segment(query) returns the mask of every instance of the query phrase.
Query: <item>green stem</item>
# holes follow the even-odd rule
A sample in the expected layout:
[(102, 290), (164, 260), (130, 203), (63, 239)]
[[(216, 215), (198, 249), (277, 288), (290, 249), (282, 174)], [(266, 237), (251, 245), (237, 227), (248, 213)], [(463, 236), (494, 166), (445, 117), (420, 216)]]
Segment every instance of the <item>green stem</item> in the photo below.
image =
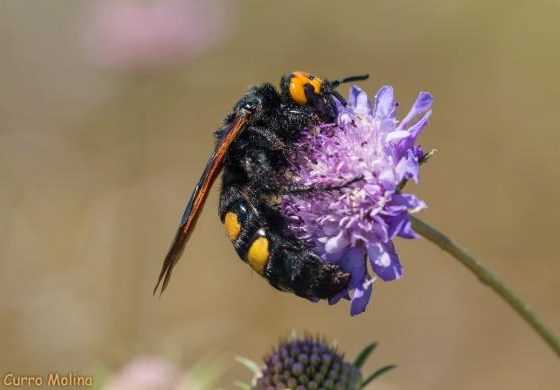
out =
[(419, 234), (441, 248), (441, 249), (457, 259), (474, 274), (476, 275), (481, 282), (489, 287), (511, 306), (541, 337), (558, 356), (560, 356), (560, 339), (552, 333), (552, 331), (546, 327), (538, 316), (509, 288), (501, 281), (497, 277), (494, 273), (489, 270), (471, 255), (445, 235), (428, 224), (413, 216), (411, 217), (413, 229)]

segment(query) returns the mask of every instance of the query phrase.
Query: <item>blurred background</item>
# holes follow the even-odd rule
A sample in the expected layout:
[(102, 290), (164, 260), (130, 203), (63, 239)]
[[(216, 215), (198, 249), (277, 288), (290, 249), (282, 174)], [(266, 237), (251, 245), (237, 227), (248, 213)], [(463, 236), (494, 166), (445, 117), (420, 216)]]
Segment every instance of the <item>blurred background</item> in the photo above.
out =
[(218, 385), (230, 389), (235, 379), (249, 379), (249, 371), (233, 361), (236, 354), (258, 359), (293, 329), (319, 332), (338, 343), (351, 358), (372, 339), (381, 343), (367, 369), (394, 362), (400, 367), (377, 382), (378, 389), (557, 389), (560, 383), (558, 359), (510, 309), (460, 265), (426, 241), (397, 242), (407, 275), (396, 283), (376, 283), (373, 300), (365, 314), (350, 319), (347, 305), (314, 304), (276, 291), (238, 259), (217, 217), (217, 190), (213, 191), (184, 257), (163, 297), (152, 297), (152, 289), (186, 201), (213, 146), (212, 134), (232, 105), (250, 85), (266, 81), (277, 82), (284, 72), (302, 69), (330, 78), (366, 72), (373, 77), (361, 85), (372, 94), (383, 84), (394, 85), (404, 115), (419, 90), (431, 91), (436, 98), (433, 119), (420, 141), (426, 149), (437, 148), (440, 152), (424, 169), (420, 186), (409, 187), (431, 206), (420, 215), (468, 247), (516, 289), (556, 332), (560, 333), (558, 240), (560, 184), (558, 105), (560, 98), (559, 1), (379, 1), (329, 2), (316, 0), (271, 2), (254, 1), (0, 0), (0, 312), (1, 370), (36, 376), (56, 371), (93, 375), (99, 370), (115, 371), (137, 356), (163, 356), (184, 369), (203, 359), (222, 360), (225, 371)]

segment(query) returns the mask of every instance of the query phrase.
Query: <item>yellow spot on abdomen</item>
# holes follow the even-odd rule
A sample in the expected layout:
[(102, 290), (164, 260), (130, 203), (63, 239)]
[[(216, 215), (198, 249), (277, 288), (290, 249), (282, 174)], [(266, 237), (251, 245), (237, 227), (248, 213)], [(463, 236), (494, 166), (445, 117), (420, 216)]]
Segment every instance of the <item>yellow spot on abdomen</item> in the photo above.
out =
[(227, 213), (224, 220), (224, 224), (225, 228), (228, 238), (232, 241), (236, 240), (240, 233), (241, 227), (236, 214), (232, 212), (227, 212)]
[(259, 237), (252, 243), (250, 247), (247, 255), (247, 259), (251, 267), (259, 274), (263, 275), (264, 269), (268, 261), (269, 256), (269, 252), (268, 248), (269, 244), (267, 237)]

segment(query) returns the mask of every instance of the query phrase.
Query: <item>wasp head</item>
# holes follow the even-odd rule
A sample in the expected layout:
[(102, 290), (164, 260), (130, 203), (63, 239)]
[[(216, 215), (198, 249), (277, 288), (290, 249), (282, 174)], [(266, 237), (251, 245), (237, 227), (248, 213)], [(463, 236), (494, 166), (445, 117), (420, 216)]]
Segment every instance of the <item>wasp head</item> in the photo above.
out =
[(283, 76), (280, 83), (281, 95), (283, 99), (299, 105), (306, 105), (311, 106), (322, 121), (327, 122), (333, 122), (336, 117), (336, 104), (334, 99), (336, 99), (344, 105), (346, 104), (345, 99), (335, 89), (342, 83), (367, 79), (370, 75), (355, 76), (333, 81), (325, 80), (306, 72), (296, 71)]

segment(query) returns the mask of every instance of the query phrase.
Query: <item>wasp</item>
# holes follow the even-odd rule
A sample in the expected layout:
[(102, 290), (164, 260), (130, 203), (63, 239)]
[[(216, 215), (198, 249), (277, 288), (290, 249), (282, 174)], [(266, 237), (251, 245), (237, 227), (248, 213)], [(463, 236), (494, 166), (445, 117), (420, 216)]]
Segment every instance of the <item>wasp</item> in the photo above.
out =
[(212, 186), (219, 174), (223, 171), (218, 212), (227, 234), (240, 258), (277, 289), (294, 293), (299, 296), (315, 301), (332, 297), (347, 286), (350, 276), (337, 265), (324, 262), (290, 232), (274, 200), (285, 194), (315, 190), (296, 188), (279, 179), (285, 171), (287, 164), (286, 157), (302, 130), (316, 124), (333, 122), (337, 116), (335, 99), (345, 105), (345, 100), (335, 89), (342, 83), (368, 79), (368, 75), (354, 76), (331, 81), (317, 77), (309, 73), (300, 71), (282, 75), (279, 91), (271, 83), (264, 83), (250, 89), (235, 105), (215, 134), (216, 145), (182, 215), (175, 237), (164, 261), (154, 290), (154, 294), (161, 288), (161, 293), (166, 289), (175, 266), (179, 260), (193, 230)]

